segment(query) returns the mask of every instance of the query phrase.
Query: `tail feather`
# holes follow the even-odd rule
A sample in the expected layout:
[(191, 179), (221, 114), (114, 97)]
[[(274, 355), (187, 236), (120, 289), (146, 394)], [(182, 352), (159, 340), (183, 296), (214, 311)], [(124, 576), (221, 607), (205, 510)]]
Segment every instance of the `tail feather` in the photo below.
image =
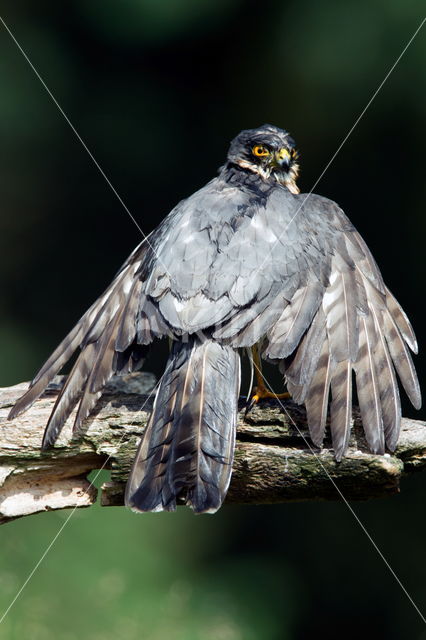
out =
[(177, 497), (183, 497), (196, 513), (214, 512), (221, 506), (230, 481), (233, 459), (240, 378), (240, 367), (239, 356), (233, 347), (220, 345), (212, 340), (201, 341), (193, 337), (189, 343), (179, 342), (175, 343), (157, 393), (152, 414), (138, 451), (126, 489), (126, 504), (136, 511), (175, 510)]

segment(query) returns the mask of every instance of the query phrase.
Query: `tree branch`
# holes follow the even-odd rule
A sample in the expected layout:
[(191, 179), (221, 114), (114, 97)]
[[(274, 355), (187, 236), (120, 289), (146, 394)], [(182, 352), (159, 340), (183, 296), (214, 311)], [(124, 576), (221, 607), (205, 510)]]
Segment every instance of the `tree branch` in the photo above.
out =
[[(147, 373), (138, 373), (113, 380), (107, 387), (93, 415), (86, 420), (84, 433), (73, 439), (71, 435), (72, 417), (67, 423), (55, 447), (47, 452), (40, 451), (42, 435), (63, 378), (58, 378), (41, 399), (23, 415), (12, 421), (6, 420), (9, 409), (27, 387), (28, 382), (0, 390), (0, 523), (37, 512), (55, 509), (90, 506), (96, 501), (97, 491), (86, 477), (92, 470), (106, 468), (111, 470), (111, 481), (103, 484), (101, 500), (102, 505), (122, 505), (125, 482), (152, 405), (152, 397), (147, 396), (155, 384), (154, 375)], [(233, 476), (227, 499), (227, 503), (269, 503), (289, 501), (340, 499), (339, 494), (330, 477), (348, 500), (380, 497), (398, 492), (402, 475), (426, 466), (426, 423), (403, 418), (400, 442), (394, 455), (376, 456), (368, 452), (359, 418), (355, 415), (349, 453), (340, 464), (335, 462), (327, 440), (322, 451), (314, 448), (309, 439), (304, 410), (290, 401), (284, 403), (287, 415), (276, 401), (272, 401), (253, 410), (244, 421), (244, 412), (240, 412)]]

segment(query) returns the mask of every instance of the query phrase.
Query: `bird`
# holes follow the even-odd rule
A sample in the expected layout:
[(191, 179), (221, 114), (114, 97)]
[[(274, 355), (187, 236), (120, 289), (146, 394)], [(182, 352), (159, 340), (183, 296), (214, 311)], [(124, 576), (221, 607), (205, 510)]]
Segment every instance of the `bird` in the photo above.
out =
[(77, 359), (54, 405), (43, 436), (42, 448), (52, 447), (67, 419), (77, 405), (73, 429), (78, 433), (112, 375), (126, 374), (140, 369), (153, 342), (164, 337), (171, 341), (170, 353), (154, 399), (153, 408), (138, 449), (126, 487), (125, 504), (135, 511), (172, 511), (182, 502), (196, 513), (214, 513), (222, 506), (231, 480), (240, 387), (241, 356), (246, 349), (279, 366), (289, 393), (297, 404), (305, 404), (311, 441), (321, 448), (328, 420), (335, 459), (339, 462), (347, 451), (351, 427), (354, 379), (366, 442), (375, 455), (395, 450), (400, 430), (401, 408), (397, 376), (415, 409), (421, 406), (421, 393), (410, 351), (417, 353), (417, 341), (406, 314), (385, 284), (378, 267), (364, 240), (336, 202), (313, 193), (303, 194), (298, 189), (299, 157), (294, 140), (287, 131), (268, 124), (241, 132), (232, 140), (225, 162), (211, 181), (174, 207), (154, 231), (130, 255), (104, 293), (93, 304), (47, 360), (10, 412), (10, 419), (28, 409), (77, 350)]

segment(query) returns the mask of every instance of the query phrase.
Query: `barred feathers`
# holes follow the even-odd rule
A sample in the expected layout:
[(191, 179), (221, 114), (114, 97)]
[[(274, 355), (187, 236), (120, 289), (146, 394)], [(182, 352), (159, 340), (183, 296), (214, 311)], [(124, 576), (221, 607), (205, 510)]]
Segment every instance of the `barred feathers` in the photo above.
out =
[[(302, 315), (306, 318), (313, 316), (313, 322), (304, 326), (304, 334), (293, 354), (285, 359), (284, 371), (288, 388), (296, 402), (305, 403), (311, 437), (315, 445), (321, 446), (325, 430), (330, 395), (330, 428), (335, 456), (339, 461), (345, 453), (348, 445), (352, 415), (352, 379), (355, 371), (357, 393), (364, 430), (369, 447), (375, 453), (384, 453), (386, 447), (394, 451), (398, 440), (401, 418), (400, 400), (396, 372), (413, 405), (419, 409), (421, 402), (420, 388), (409, 350), (417, 351), (417, 343), (409, 321), (399, 304), (385, 286), (374, 260), (357, 233), (347, 235), (332, 257), (329, 277), (319, 305), (311, 297), (311, 306), (307, 305), (306, 287), (299, 289), (284, 311), (288, 333)], [(265, 351), (265, 355), (286, 355), (282, 346), (287, 338), (279, 326), (280, 319), (269, 332), (270, 343)], [(294, 309), (294, 322), (290, 321)]]
[(231, 346), (223, 346), (212, 340), (200, 340), (192, 336), (188, 342), (175, 342), (155, 399), (153, 411), (138, 451), (126, 488), (126, 505), (137, 511), (148, 511), (175, 510), (178, 496), (197, 513), (214, 512), (222, 505), (230, 481), (234, 451), (240, 377), (240, 361), (238, 353)]
[[(46, 448), (55, 442), (61, 430), (77, 403), (80, 403), (74, 423), (74, 432), (78, 431), (83, 421), (94, 407), (101, 394), (103, 387), (115, 373), (123, 373), (133, 371), (141, 365), (147, 347), (136, 344), (137, 321), (140, 310), (142, 281), (137, 276), (138, 265), (143, 255), (143, 251), (137, 261), (126, 263), (107, 290), (84, 315), (43, 366), (30, 385), (28, 390), (17, 402), (9, 414), (10, 419), (17, 416), (33, 404), (78, 348), (81, 351), (56, 401), (44, 433), (42, 447)], [(149, 334), (149, 323), (153, 324), (152, 313), (150, 319), (146, 319), (144, 345), (153, 339)]]

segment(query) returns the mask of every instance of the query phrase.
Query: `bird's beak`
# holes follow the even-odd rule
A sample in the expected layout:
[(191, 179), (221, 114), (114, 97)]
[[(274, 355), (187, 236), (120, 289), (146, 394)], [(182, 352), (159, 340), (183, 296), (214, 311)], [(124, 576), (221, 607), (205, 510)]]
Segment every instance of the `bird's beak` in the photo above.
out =
[(275, 152), (275, 162), (278, 167), (287, 169), (289, 167), (291, 159), (290, 152), (285, 148), (283, 148)]

